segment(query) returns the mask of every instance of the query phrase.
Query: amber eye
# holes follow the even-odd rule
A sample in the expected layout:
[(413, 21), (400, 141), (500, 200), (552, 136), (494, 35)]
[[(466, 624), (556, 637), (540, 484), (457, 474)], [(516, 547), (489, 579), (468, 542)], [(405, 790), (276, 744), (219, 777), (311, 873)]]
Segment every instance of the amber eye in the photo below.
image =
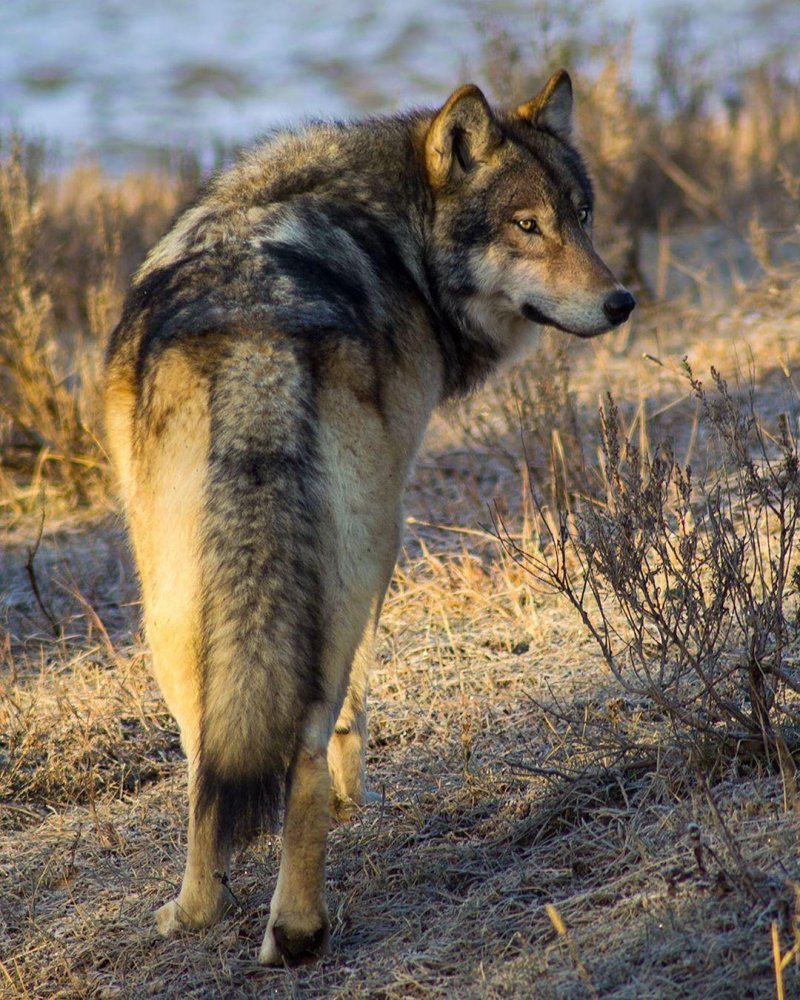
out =
[(516, 225), (523, 231), (530, 234), (541, 234), (540, 228), (536, 220), (531, 218), (516, 219)]
[(579, 220), (582, 225), (586, 225), (590, 221), (591, 215), (591, 211), (588, 206), (582, 206), (578, 208), (578, 216)]

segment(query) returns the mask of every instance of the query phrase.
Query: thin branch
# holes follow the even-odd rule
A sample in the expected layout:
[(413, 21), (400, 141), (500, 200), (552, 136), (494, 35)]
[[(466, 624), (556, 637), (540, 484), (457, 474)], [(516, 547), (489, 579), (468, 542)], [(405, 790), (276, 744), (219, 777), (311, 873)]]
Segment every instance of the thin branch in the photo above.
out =
[(28, 556), (26, 562), (26, 570), (31, 589), (38, 606), (50, 625), (55, 638), (59, 639), (61, 635), (61, 629), (55, 618), (45, 604), (41, 594), (34, 566), (34, 561), (40, 546), (45, 519), (45, 509), (43, 503), (41, 518), (37, 537), (33, 547), (28, 549)]

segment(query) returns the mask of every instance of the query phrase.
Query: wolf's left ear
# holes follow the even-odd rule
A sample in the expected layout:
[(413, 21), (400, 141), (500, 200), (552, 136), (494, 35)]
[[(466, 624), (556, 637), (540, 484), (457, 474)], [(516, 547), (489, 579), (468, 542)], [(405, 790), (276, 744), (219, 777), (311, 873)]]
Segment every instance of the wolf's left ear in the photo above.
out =
[(530, 124), (550, 131), (560, 138), (569, 141), (572, 129), (573, 94), (571, 80), (566, 70), (562, 69), (555, 72), (547, 82), (541, 92), (528, 102), (519, 106), (515, 113)]
[(425, 158), (428, 175), (433, 187), (438, 187), (471, 171), (503, 139), (499, 127), (484, 95), (476, 85), (468, 84), (455, 91), (434, 118), (425, 139)]

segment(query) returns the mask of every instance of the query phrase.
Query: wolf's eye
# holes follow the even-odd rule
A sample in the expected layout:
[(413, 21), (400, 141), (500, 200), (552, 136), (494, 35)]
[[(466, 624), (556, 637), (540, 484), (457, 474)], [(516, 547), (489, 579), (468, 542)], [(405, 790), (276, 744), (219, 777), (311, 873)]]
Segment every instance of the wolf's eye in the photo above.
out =
[(590, 220), (591, 214), (590, 208), (586, 206), (582, 206), (578, 208), (578, 217), (581, 224), (583, 225), (587, 224)]
[(516, 219), (516, 225), (525, 232), (531, 234), (541, 234), (540, 228), (536, 220), (531, 218)]

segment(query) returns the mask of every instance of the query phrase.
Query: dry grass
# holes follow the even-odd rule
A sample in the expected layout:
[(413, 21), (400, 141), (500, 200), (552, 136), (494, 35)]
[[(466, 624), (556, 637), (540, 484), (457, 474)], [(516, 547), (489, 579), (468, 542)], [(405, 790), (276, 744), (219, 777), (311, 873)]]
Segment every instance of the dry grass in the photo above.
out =
[(101, 509), (108, 499), (108, 470), (101, 440), (99, 390), (102, 351), (108, 332), (117, 320), (126, 285), (136, 265), (198, 183), (191, 165), (174, 176), (139, 175), (112, 182), (93, 167), (80, 166), (61, 176), (47, 176), (40, 150), (13, 136), (0, 144), (0, 439), (0, 521), (11, 526), (44, 503), (51, 517), (67, 516), (76, 509)]
[[(156, 936), (150, 916), (181, 879), (186, 819), (185, 777), (176, 731), (157, 694), (139, 638), (136, 584), (122, 533), (113, 516), (96, 410), (98, 354), (132, 266), (194, 184), (192, 175), (109, 180), (87, 168), (49, 179), (29, 149), (4, 147), (0, 181), (2, 368), (0, 519), (8, 531), (0, 559), (0, 990), (17, 997), (261, 996), (634, 998), (775, 996), (773, 933), (783, 957), (798, 947), (800, 808), (793, 760), (776, 768), (735, 757), (691, 766), (669, 720), (647, 704), (625, 699), (579, 623), (555, 594), (537, 589), (490, 535), (493, 510), (523, 547), (535, 543), (526, 500), (526, 455), (542, 492), (567, 494), (598, 474), (598, 401), (610, 389), (618, 399), (625, 431), (647, 449), (666, 436), (697, 465), (710, 454), (695, 424), (696, 405), (679, 370), (684, 353), (700, 375), (713, 363), (744, 392), (754, 384), (761, 413), (798, 420), (800, 288), (796, 264), (782, 262), (776, 246), (786, 233), (782, 194), (763, 212), (780, 230), (747, 229), (753, 200), (769, 175), (774, 188), (800, 137), (798, 118), (758, 169), (749, 168), (745, 124), (756, 129), (760, 104), (745, 104), (729, 135), (705, 131), (704, 170), (732, 162), (743, 222), (681, 231), (664, 222), (654, 235), (636, 223), (637, 265), (659, 298), (636, 312), (631, 329), (587, 344), (549, 338), (542, 356), (432, 424), (408, 497), (408, 542), (387, 599), (373, 684), (368, 772), (381, 801), (331, 835), (328, 880), (334, 928), (331, 955), (317, 968), (296, 972), (266, 971), (254, 963), (277, 869), (278, 840), (266, 837), (240, 851), (232, 885), (242, 908), (209, 931), (165, 941)], [(613, 186), (610, 217), (622, 220), (633, 173)], [(607, 155), (625, 172), (645, 154), (630, 145)], [(798, 966), (789, 960), (782, 974), (787, 997), (800, 994)], [(797, 725), (796, 710), (786, 699), (787, 724)], [(692, 211), (686, 190), (676, 219)]]

